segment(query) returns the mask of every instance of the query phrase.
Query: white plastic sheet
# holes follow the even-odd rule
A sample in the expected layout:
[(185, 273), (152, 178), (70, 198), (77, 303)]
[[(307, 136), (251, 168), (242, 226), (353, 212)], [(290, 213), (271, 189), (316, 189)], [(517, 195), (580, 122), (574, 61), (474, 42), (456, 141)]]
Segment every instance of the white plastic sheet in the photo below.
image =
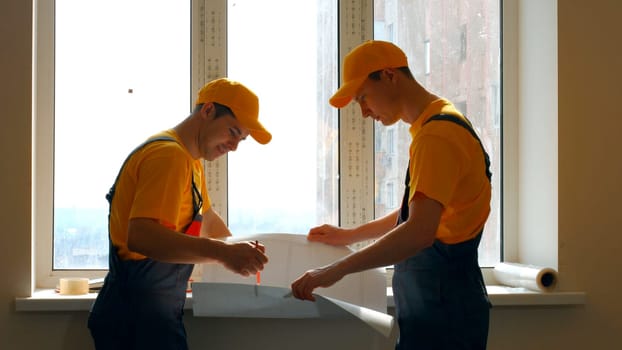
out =
[(193, 284), (193, 310), (194, 316), (209, 317), (267, 318), (306, 319), (314, 318), (352, 320), (366, 325), (388, 339), (395, 330), (395, 324), (392, 316), (376, 311), (331, 298), (315, 295), (316, 302), (304, 301), (292, 298), (288, 288), (229, 283), (213, 283), (199, 282)]
[[(241, 237), (229, 237), (227, 241), (235, 242), (242, 241), (260, 241), (266, 248), (266, 253), (269, 258), (269, 262), (261, 273), (261, 286), (267, 286), (280, 287), (289, 289), (292, 282), (307, 270), (328, 264), (352, 252), (348, 247), (337, 247), (315, 242), (308, 241), (305, 235), (280, 233), (260, 234)], [(317, 288), (314, 292), (320, 295), (381, 312), (386, 313), (387, 307), (386, 280), (385, 271), (382, 267), (349, 275), (329, 288)], [(255, 276), (245, 277), (233, 273), (219, 264), (204, 264), (203, 269), (203, 282), (251, 284), (256, 284)]]

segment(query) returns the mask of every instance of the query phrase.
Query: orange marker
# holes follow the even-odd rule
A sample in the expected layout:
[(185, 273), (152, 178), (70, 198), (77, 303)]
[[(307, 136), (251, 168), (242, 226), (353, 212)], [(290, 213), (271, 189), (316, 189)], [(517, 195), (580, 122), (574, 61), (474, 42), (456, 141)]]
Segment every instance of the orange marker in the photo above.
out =
[[(256, 285), (260, 285), (261, 281), (261, 272), (259, 271), (257, 271), (256, 276)], [(258, 240), (256, 240), (255, 243), (256, 249), (258, 249)]]

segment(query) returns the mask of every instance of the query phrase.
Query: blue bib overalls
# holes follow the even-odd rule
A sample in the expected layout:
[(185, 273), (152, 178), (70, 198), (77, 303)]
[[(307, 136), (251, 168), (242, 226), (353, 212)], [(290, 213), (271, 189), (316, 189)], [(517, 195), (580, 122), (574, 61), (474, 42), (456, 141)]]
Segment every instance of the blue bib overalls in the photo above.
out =
[[(395, 265), (394, 274), (392, 283), (396, 312), (400, 333), (396, 349), (422, 349), (426, 350), (439, 349), (447, 350), (472, 349), (485, 349), (487, 341), (490, 305), (478, 261), (477, 249), (481, 238), (482, 231), (475, 238), (458, 244), (446, 244), (436, 239), (432, 246)], [(407, 220), (409, 208), (408, 203), (410, 177), (407, 170), (405, 193), (397, 225)], [(471, 127), (459, 118), (449, 115), (435, 115), (425, 123), (434, 120), (444, 120), (457, 123), (466, 128), (479, 140)], [(490, 181), (489, 160), (488, 155), (484, 152), (487, 167), (486, 173)]]
[[(182, 319), (188, 281), (195, 265), (189, 264), (176, 264), (160, 262), (148, 258), (141, 260), (121, 260), (109, 236), (109, 271), (89, 315), (88, 324), (97, 349), (130, 349), (134, 350), (141, 349), (188, 349), (185, 330)], [(193, 180), (193, 198), (194, 216), (198, 216), (202, 202)], [(148, 143), (156, 141), (176, 141), (168, 137), (149, 139), (133, 151), (128, 157)], [(117, 180), (106, 197), (111, 205)]]

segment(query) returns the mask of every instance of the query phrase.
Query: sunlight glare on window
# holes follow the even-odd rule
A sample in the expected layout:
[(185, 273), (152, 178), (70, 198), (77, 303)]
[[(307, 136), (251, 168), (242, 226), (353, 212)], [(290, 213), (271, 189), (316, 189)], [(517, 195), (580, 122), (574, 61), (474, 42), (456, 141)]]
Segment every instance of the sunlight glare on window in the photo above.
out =
[(165, 1), (138, 1), (112, 0), (108, 1), (56, 0), (55, 19), (55, 48), (54, 207), (54, 269), (104, 269), (108, 267), (108, 206), (105, 195), (114, 181), (124, 159), (134, 148), (151, 135), (174, 126), (189, 114), (190, 62), (190, 1), (169, 0)]
[(229, 154), (228, 171), (228, 222), (233, 235), (281, 232), (306, 234), (311, 226), (321, 223), (338, 223), (337, 176), (337, 113), (327, 103), (330, 93), (337, 88), (337, 51), (336, 2), (327, 0), (307, 1), (273, 0), (230, 0), (228, 7), (228, 77), (242, 82), (258, 94), (260, 102), (260, 119), (274, 137), (268, 145), (259, 145), (250, 138), (239, 146), (237, 151)]

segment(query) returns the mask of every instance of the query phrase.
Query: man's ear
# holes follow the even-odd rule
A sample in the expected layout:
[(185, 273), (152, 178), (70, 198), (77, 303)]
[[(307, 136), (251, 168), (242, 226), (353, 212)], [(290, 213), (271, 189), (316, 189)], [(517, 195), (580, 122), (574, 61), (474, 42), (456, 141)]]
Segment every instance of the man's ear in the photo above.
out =
[(201, 108), (200, 113), (202, 117), (205, 116), (205, 118), (208, 118), (212, 116), (215, 112), (215, 107), (213, 103), (211, 102), (205, 102)]

